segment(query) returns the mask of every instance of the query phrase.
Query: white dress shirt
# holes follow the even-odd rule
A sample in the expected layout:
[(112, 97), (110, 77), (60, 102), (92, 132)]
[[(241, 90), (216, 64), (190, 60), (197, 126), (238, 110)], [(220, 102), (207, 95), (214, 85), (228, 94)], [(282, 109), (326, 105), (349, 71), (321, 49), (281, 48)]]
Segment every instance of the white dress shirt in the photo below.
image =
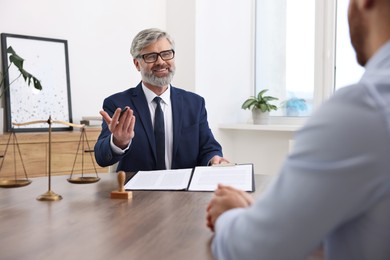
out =
[(245, 209), (234, 209), (226, 212), (218, 218), (215, 228), (215, 235), (212, 246), (213, 252), (217, 259), (263, 259), (267, 260), (290, 259), (304, 259), (322, 243), (326, 259), (339, 260), (349, 259), (390, 260), (390, 43), (386, 43), (368, 62), (365, 73), (358, 84), (340, 89), (310, 118), (304, 128), (296, 133), (294, 149), (285, 162), (278, 176), (252, 207)]
[[(173, 127), (172, 112), (172, 108), (170, 94), (170, 84), (167, 89), (160, 97), (162, 100), (161, 105), (164, 115), (165, 140), (165, 164), (167, 169), (171, 169), (172, 156), (173, 138)], [(153, 100), (157, 95), (149, 89), (142, 83), (142, 87), (146, 97), (150, 112), (153, 128), (154, 126), (154, 117), (157, 104)]]
[[(173, 134), (172, 106), (170, 96), (170, 84), (167, 89), (160, 97), (162, 100), (161, 105), (164, 115), (165, 139), (165, 164), (167, 169), (171, 169), (172, 160)], [(151, 119), (154, 128), (154, 117), (157, 104), (153, 100), (157, 95), (149, 89), (142, 83), (142, 88), (144, 92), (148, 105), (150, 111)], [(113, 135), (111, 135), (110, 143), (114, 153), (121, 154), (126, 153), (124, 152), (130, 148), (131, 140), (129, 144), (124, 150), (116, 146), (113, 142)]]

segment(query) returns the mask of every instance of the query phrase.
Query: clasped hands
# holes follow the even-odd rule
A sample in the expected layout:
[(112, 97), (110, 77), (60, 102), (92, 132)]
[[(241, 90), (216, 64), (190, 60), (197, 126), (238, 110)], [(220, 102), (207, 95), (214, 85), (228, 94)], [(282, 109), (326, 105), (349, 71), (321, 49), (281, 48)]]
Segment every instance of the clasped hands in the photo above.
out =
[(243, 208), (248, 207), (253, 204), (254, 200), (252, 196), (246, 192), (234, 188), (230, 186), (226, 186), (221, 184), (220, 183), (214, 193), (214, 195), (207, 207), (206, 225), (209, 227), (211, 231), (214, 231), (215, 223), (219, 216), (225, 212), (231, 209), (236, 208)]
[(100, 113), (107, 124), (109, 129), (113, 136), (113, 141), (116, 146), (122, 149), (125, 149), (135, 135), (134, 128), (136, 119), (133, 113), (133, 110), (128, 107), (127, 106), (128, 110), (124, 111), (122, 115), (120, 115), (122, 110), (121, 108), (117, 108), (111, 118), (108, 113), (102, 110)]

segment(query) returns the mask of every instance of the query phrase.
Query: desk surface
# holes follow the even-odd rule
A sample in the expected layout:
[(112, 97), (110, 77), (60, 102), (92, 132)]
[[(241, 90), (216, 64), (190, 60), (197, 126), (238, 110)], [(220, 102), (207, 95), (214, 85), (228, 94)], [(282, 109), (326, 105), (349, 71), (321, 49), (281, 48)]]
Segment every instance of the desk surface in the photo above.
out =
[[(205, 212), (206, 206), (212, 196), (212, 192), (152, 191), (133, 191), (133, 198), (129, 200), (110, 199), (110, 192), (117, 189), (116, 173), (101, 173), (99, 182), (91, 184), (72, 184), (67, 182), (68, 176), (58, 176), (52, 177), (51, 186), (52, 191), (63, 196), (62, 200), (53, 202), (39, 201), (35, 198), (48, 191), (48, 178), (33, 178), (31, 184), (25, 187), (9, 189), (0, 189), (0, 259), (82, 259), (144, 259), (212, 259), (209, 245), (212, 234), (205, 226)], [(262, 175), (255, 175), (257, 189), (256, 193), (260, 193), (265, 184), (269, 181), (270, 176)]]

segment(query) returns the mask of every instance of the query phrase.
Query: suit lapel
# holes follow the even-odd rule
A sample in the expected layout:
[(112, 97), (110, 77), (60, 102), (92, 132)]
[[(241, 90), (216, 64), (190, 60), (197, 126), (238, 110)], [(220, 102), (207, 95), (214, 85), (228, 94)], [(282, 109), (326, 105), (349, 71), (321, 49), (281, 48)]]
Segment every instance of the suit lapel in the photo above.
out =
[(144, 92), (143, 93), (141, 82), (134, 90), (134, 91), (131, 96), (131, 99), (134, 105), (135, 111), (137, 112), (138, 116), (136, 119), (136, 124), (142, 124), (142, 126), (148, 138), (150, 146), (156, 159), (155, 140), (151, 118), (149, 109)]
[(175, 159), (178, 148), (180, 137), (181, 132), (180, 130), (182, 126), (182, 116), (183, 102), (181, 94), (171, 85), (171, 100), (172, 106), (173, 128), (173, 140), (172, 161), (172, 168), (176, 167), (175, 166)]

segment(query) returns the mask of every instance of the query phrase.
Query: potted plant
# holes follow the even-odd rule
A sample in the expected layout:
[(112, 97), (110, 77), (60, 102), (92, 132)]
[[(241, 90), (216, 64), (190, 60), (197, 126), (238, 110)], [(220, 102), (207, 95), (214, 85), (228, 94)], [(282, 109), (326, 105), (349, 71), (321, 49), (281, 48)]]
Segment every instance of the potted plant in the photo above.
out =
[(301, 114), (302, 113), (307, 111), (308, 110), (308, 106), (305, 99), (294, 97), (291, 98), (281, 103), (283, 104), (281, 104), (285, 109), (287, 117), (288, 116), (300, 116)]
[(277, 106), (270, 103), (272, 101), (278, 100), (278, 98), (271, 96), (264, 96), (264, 94), (269, 90), (267, 89), (263, 89), (256, 95), (258, 96), (253, 96), (247, 99), (242, 105), (242, 109), (252, 109), (252, 113), (253, 121), (256, 124), (261, 124), (266, 123), (268, 122), (269, 112), (273, 110), (277, 110), (278, 108)]
[[(9, 64), (7, 69), (2, 72), (4, 73), (0, 73), (0, 99), (6, 91), (7, 90), (6, 88), (11, 86), (13, 82), (15, 82), (22, 75), (25, 81), (25, 83), (26, 81), (29, 87), (32, 82), (33, 84), (35, 89), (39, 90), (43, 90), (40, 82), (38, 79), (23, 68), (24, 59), (19, 56), (13, 49), (10, 45), (6, 50), (6, 55), (10, 54), (9, 57)], [(8, 86), (5, 85), (5, 81), (8, 76), (9, 70), (12, 65), (13, 65), (17, 68), (20, 73), (19, 76), (14, 79), (9, 79), (8, 78), (9, 82)], [(0, 107), (0, 133), (3, 133), (4, 117), (3, 113), (3, 109), (4, 108)]]

